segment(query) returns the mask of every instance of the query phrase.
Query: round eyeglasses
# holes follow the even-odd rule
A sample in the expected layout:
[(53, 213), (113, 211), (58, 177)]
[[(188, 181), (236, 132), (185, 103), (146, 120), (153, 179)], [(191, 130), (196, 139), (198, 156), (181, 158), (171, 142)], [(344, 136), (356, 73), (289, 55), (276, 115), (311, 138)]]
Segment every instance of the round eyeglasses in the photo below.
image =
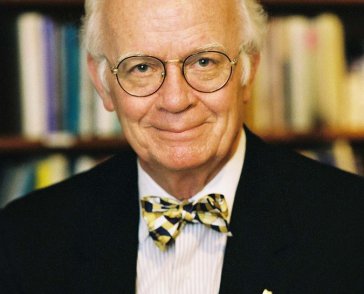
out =
[(207, 93), (211, 93), (219, 90), (225, 86), (229, 80), (232, 74), (233, 68), (237, 63), (239, 54), (235, 59), (231, 60), (225, 53), (217, 51), (205, 51), (193, 54), (187, 57), (183, 60), (173, 60), (163, 61), (156, 57), (150, 56), (132, 56), (124, 58), (115, 66), (111, 68), (111, 72), (115, 75), (120, 87), (127, 93), (132, 96), (141, 97), (145, 97), (153, 94), (159, 90), (163, 83), (167, 75), (166, 64), (171, 63), (182, 63), (182, 73), (187, 83), (194, 89), (200, 92)]

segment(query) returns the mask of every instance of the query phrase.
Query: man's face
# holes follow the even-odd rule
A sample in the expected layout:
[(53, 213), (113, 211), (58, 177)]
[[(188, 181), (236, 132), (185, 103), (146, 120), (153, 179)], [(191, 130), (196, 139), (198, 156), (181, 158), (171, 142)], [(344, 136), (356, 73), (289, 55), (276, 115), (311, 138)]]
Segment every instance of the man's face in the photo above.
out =
[[(181, 72), (181, 65), (177, 63), (166, 64), (167, 75), (162, 87), (155, 93), (146, 97), (132, 97), (120, 88), (114, 76), (108, 72), (106, 76), (111, 92), (102, 95), (105, 107), (110, 111), (115, 110), (121, 122), (125, 136), (140, 158), (142, 165), (166, 169), (172, 171), (188, 170), (222, 162), (230, 155), (236, 141), (243, 122), (242, 112), (245, 89), (240, 85), (241, 67), (240, 61), (234, 69), (232, 77), (225, 87), (215, 93), (201, 93), (191, 88), (186, 82)], [(197, 1), (185, 0), (172, 1), (160, 0), (148, 1), (148, 5), (144, 0), (121, 0), (119, 1), (105, 1), (103, 18), (106, 22), (104, 28), (107, 47), (104, 53), (114, 65), (120, 56), (144, 54), (157, 57), (162, 60), (182, 59), (207, 47), (224, 52), (232, 59), (238, 55), (241, 39), (234, 0), (201, 0)]]

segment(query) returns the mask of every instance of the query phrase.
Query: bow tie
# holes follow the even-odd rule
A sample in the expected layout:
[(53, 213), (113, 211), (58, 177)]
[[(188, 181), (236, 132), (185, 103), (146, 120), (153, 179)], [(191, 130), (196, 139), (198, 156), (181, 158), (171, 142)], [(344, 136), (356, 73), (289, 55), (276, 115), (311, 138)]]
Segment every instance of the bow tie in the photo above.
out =
[(231, 232), (229, 231), (227, 222), (228, 212), (226, 201), (223, 195), (219, 194), (209, 194), (192, 203), (187, 201), (180, 202), (167, 198), (162, 198), (155, 196), (146, 196), (141, 199), (142, 211), (143, 217), (147, 224), (150, 235), (159, 249), (165, 251), (170, 244), (174, 241), (186, 223), (201, 223), (209, 227), (214, 230), (225, 234), (231, 237)]

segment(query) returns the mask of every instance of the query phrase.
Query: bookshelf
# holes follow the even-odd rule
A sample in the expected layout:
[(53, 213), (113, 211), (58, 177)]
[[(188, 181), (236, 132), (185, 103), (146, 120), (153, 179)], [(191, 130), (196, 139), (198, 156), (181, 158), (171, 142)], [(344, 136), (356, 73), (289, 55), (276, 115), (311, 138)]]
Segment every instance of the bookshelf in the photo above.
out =
[(0, 0), (0, 5), (5, 5), (9, 7), (19, 6), (24, 7), (34, 7), (34, 5), (51, 6), (56, 5), (63, 6), (67, 6), (82, 7), (84, 1), (80, 0)]
[[(31, 155), (36, 155), (56, 153), (83, 154), (111, 154), (129, 149), (130, 147), (124, 138), (100, 138), (98, 137), (86, 139), (76, 138), (70, 138), (65, 141), (53, 140), (46, 139), (42, 140), (27, 140), (18, 136), (0, 137), (0, 156)], [(324, 144), (328, 144), (336, 140), (340, 139), (349, 141), (357, 145), (364, 144), (364, 132), (348, 131), (341, 131), (334, 132), (326, 130), (321, 130), (314, 133), (278, 132), (272, 134), (259, 134), (263, 139), (276, 145), (281, 145), (288, 146), (295, 149), (302, 148), (314, 148)]]
[[(0, 44), (0, 64), (9, 70), (5, 74), (0, 72), (0, 91), (2, 104), (0, 108), (0, 160), (11, 160), (28, 159), (60, 153), (70, 157), (75, 157), (83, 155), (101, 156), (122, 151), (129, 148), (127, 142), (120, 136), (99, 137), (92, 135), (81, 137), (74, 136), (27, 139), (18, 132), (8, 131), (1, 128), (8, 118), (19, 116), (19, 110), (15, 109), (15, 100), (19, 97), (19, 92), (13, 78), (18, 74), (18, 69), (9, 62), (7, 56), (2, 55)], [(285, 16), (298, 14), (313, 17), (325, 12), (329, 12), (338, 15), (344, 23), (346, 59), (350, 62), (359, 55), (364, 53), (364, 30), (362, 30), (364, 23), (363, 17), (364, 13), (364, 0), (261, 0), (270, 17)], [(321, 128), (303, 132), (297, 132), (277, 129), (274, 133), (252, 129), (268, 141), (278, 145), (283, 145), (297, 149), (308, 148), (319, 148), (339, 139), (348, 141), (364, 152), (364, 130), (339, 128), (335, 129)], [(34, 11), (46, 14), (62, 22), (69, 22), (78, 25), (83, 11), (83, 0), (0, 0), (0, 37), (2, 32), (1, 28), (14, 21), (18, 15), (30, 11)], [(19, 122), (14, 120), (14, 130), (17, 126)], [(4, 112), (1, 107), (7, 108), (3, 117)]]
[(38, 155), (56, 153), (82, 154), (89, 154), (93, 155), (102, 154), (111, 154), (125, 150), (130, 148), (124, 138), (92, 138), (88, 139), (70, 138), (60, 141), (58, 139), (54, 140), (47, 139), (36, 141), (26, 140), (21, 137), (2, 137), (0, 140), (0, 156), (30, 155)]

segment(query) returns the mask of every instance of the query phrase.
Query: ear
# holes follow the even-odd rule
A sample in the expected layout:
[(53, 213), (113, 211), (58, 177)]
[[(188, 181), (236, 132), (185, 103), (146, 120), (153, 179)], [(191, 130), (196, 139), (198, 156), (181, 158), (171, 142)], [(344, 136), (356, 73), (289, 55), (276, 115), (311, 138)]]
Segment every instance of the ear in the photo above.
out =
[(253, 87), (253, 84), (257, 71), (260, 61), (260, 53), (254, 53), (250, 55), (249, 54), (250, 64), (250, 71), (249, 78), (245, 85), (244, 86), (244, 96), (243, 100), (245, 104), (246, 103), (250, 100)]
[(250, 86), (252, 85), (255, 78), (256, 73), (258, 68), (258, 66), (260, 62), (260, 53), (253, 53), (255, 54), (251, 54), (250, 58), (251, 66), (251, 71), (248, 83), (246, 84)]
[(114, 104), (109, 92), (106, 90), (100, 76), (99, 71), (99, 63), (92, 55), (88, 53), (87, 56), (87, 63), (89, 74), (94, 86), (102, 100), (104, 106), (106, 110), (111, 112), (115, 110)]

